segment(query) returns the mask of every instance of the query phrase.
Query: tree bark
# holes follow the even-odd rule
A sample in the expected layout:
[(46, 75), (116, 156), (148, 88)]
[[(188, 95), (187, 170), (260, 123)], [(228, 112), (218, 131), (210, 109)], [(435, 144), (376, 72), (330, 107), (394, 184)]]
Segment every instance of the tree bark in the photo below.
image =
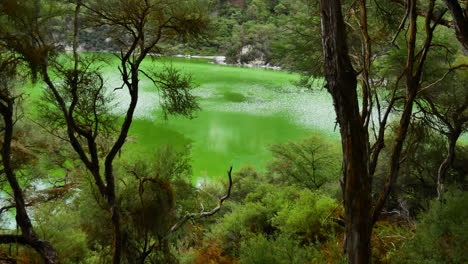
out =
[(446, 158), (444, 160), (441, 164), (438, 170), (437, 185), (437, 199), (440, 200), (445, 190), (444, 183), (448, 170), (452, 165), (455, 158), (455, 153), (456, 143), (460, 134), (459, 132), (457, 136), (457, 134), (453, 135), (451, 134), (447, 135), (448, 146)]
[[(115, 143), (105, 158), (105, 170), (104, 174), (107, 183), (106, 188), (105, 198), (110, 208), (113, 228), (113, 235), (114, 239), (113, 244), (113, 255), (112, 264), (120, 264), (121, 259), (123, 243), (120, 219), (120, 212), (116, 202), (115, 183), (115, 179), (113, 167), (113, 161), (124, 144), (133, 120), (133, 115), (137, 105), (139, 88), (138, 69), (140, 63), (147, 54), (143, 52), (140, 56), (141, 60), (136, 66), (132, 65), (131, 74), (131, 82), (128, 87), (129, 93), (131, 97), (131, 101), (127, 110), (126, 116), (121, 128), (120, 133)], [(126, 60), (121, 63), (126, 63)]]
[[(432, 20), (435, 21), (439, 20), (438, 23), (447, 27), (455, 29), (456, 36), (458, 40), (464, 48), (465, 54), (468, 52), (468, 2), (466, 5), (465, 10), (461, 7), (458, 0), (444, 0), (447, 7), (452, 16), (453, 20), (450, 21), (438, 18), (435, 14), (430, 14), (422, 10), (415, 10), (419, 16), (428, 17)], [(407, 2), (404, 0), (390, 0), (396, 3), (406, 8), (407, 8)]]
[(14, 196), (16, 212), (16, 221), (21, 230), (22, 235), (17, 237), (7, 235), (0, 238), (0, 242), (14, 243), (16, 241), (34, 248), (42, 257), (47, 264), (54, 264), (58, 263), (58, 257), (56, 252), (52, 245), (48, 241), (40, 240), (34, 230), (30, 219), (26, 209), (26, 205), (23, 192), (16, 177), (11, 161), (11, 145), (13, 137), (13, 131), (14, 123), (13, 119), (14, 103), (14, 98), (4, 98), (9, 96), (3, 96), (2, 100), (6, 102), (0, 104), (0, 112), (4, 121), (4, 138), (1, 152), (4, 171)]
[(416, 52), (417, 26), (417, 0), (408, 0), (409, 17), (407, 61), (405, 70), (406, 76), (406, 81), (405, 102), (403, 111), (401, 116), (397, 133), (390, 160), (389, 170), (384, 188), (376, 202), (372, 214), (373, 224), (378, 220), (380, 213), (389, 195), (393, 185), (396, 181), (399, 172), (401, 160), (400, 159), (404, 144), (407, 134), (412, 115), (413, 105), (419, 90), (423, 71), (423, 67), (432, 43), (433, 33), (441, 18), (441, 15), (435, 19), (434, 25), (430, 25), (433, 18), (433, 13), (435, 5), (435, 0), (430, 0), (428, 6), (427, 15), (425, 19), (425, 29), (426, 37), (422, 48), (420, 52)]
[[(417, 15), (423, 17), (431, 19), (433, 21), (437, 21), (438, 19), (438, 17), (437, 16), (433, 14), (429, 14), (428, 12), (423, 10), (417, 9), (416, 11)], [(448, 28), (452, 28), (455, 26), (454, 25), (453, 21), (451, 21), (443, 19), (439, 19), (439, 24), (444, 26)], [(390, 1), (400, 5), (401, 6), (407, 9), (408, 7), (408, 1), (406, 0), (390, 0)]]
[(339, 0), (321, 0), (322, 43), (325, 62), (325, 75), (327, 82), (326, 88), (332, 96), (342, 139), (344, 178), (344, 185), (343, 189), (344, 197), (346, 238), (344, 247), (348, 258), (348, 263), (370, 263), (371, 215), (371, 187), (368, 166), (368, 134), (363, 125), (363, 121), (359, 112), (359, 105), (357, 97), (357, 83), (356, 74), (350, 62), (346, 40), (345, 26), (341, 10), (341, 4)]
[[(457, 0), (444, 0), (445, 3), (453, 19), (456, 35), (456, 36), (459, 41), (463, 46), (465, 50), (465, 53), (468, 53), (468, 10), (464, 11)], [(468, 2), (467, 4), (467, 10), (468, 8)]]

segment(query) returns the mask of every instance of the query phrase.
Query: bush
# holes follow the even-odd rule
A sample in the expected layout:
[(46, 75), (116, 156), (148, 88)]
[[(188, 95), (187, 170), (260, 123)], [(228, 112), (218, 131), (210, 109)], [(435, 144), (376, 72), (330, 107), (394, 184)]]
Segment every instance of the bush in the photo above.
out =
[(263, 205), (259, 203), (254, 203), (250, 202), (244, 205), (233, 206), (233, 212), (224, 216), (219, 223), (214, 226), (210, 237), (220, 239), (222, 247), (225, 252), (232, 256), (237, 256), (239, 247), (242, 241), (256, 235), (255, 234), (268, 232), (271, 227), (269, 220), (273, 213)]
[(445, 201), (433, 201), (428, 211), (421, 214), (416, 226), (416, 233), (414, 239), (409, 242), (404, 248), (398, 258), (395, 259), (395, 263), (468, 263), (468, 257), (467, 253), (468, 251), (468, 210), (465, 209), (468, 202), (468, 192), (455, 191), (446, 193)]
[(294, 240), (284, 234), (272, 239), (268, 239), (262, 235), (258, 235), (242, 243), (240, 251), (240, 263), (245, 264), (261, 264), (265, 263), (272, 264), (301, 264), (306, 263), (312, 259), (314, 255), (318, 254), (317, 250), (311, 247), (304, 248), (300, 246), (297, 240)]
[(41, 238), (51, 242), (58, 253), (61, 263), (67, 264), (76, 263), (90, 263), (85, 261), (85, 260), (93, 255), (93, 251), (89, 249), (87, 235), (81, 228), (81, 220), (76, 213), (69, 209), (70, 205), (66, 202), (59, 200), (40, 205), (35, 211), (34, 217), (36, 222), (36, 229)]
[(339, 154), (339, 149), (325, 138), (316, 135), (297, 142), (289, 142), (270, 146), (270, 150), (273, 155), (273, 159), (268, 166), (269, 173), (278, 180), (286, 183), (299, 185), (312, 190), (318, 189), (325, 184), (336, 180), (340, 175), (341, 158)]
[(338, 202), (326, 195), (308, 190), (304, 190), (299, 193), (298, 198), (278, 212), (277, 216), (272, 219), (273, 225), (283, 232), (289, 234), (294, 234), (306, 242), (314, 242), (317, 240), (322, 240), (326, 238), (327, 234), (330, 234), (337, 225), (332, 219), (338, 214), (339, 208)]

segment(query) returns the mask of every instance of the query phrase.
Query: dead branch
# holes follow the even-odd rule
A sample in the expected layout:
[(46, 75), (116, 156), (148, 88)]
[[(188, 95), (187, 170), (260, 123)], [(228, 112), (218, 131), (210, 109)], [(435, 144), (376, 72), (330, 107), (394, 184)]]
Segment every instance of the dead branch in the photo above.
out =
[(200, 213), (189, 213), (185, 215), (182, 219), (171, 227), (169, 234), (174, 232), (176, 231), (185, 224), (188, 220), (196, 218), (200, 218), (209, 217), (217, 213), (221, 208), (224, 201), (229, 198), (230, 194), (231, 194), (232, 182), (232, 165), (228, 171), (227, 171), (229, 182), (226, 194), (220, 198), (219, 197), (218, 205), (210, 211), (206, 212), (203, 208)]

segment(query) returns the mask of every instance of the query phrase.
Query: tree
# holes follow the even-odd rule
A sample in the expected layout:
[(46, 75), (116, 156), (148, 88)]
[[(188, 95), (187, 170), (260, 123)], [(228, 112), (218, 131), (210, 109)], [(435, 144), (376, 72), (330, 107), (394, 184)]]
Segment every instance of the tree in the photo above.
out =
[[(133, 119), (133, 115), (138, 101), (140, 74), (149, 78), (162, 90), (166, 100), (165, 109), (171, 114), (179, 114), (188, 116), (198, 107), (193, 98), (187, 91), (191, 88), (188, 79), (169, 71), (167, 75), (159, 75), (155, 73), (152, 76), (141, 69), (141, 64), (147, 55), (151, 52), (157, 51), (157, 44), (163, 38), (179, 37), (186, 38), (200, 35), (206, 26), (206, 20), (202, 8), (190, 2), (170, 3), (161, 3), (154, 1), (109, 1), (105, 3), (94, 1), (84, 3), (78, 1), (75, 8), (73, 52), (74, 60), (73, 68), (66, 71), (69, 82), (68, 90), (73, 100), (68, 104), (49, 76), (47, 56), (41, 62), (41, 73), (46, 83), (53, 94), (65, 121), (69, 139), (71, 144), (93, 176), (99, 192), (106, 202), (110, 213), (113, 229), (113, 263), (121, 263), (123, 241), (119, 208), (115, 186), (114, 163), (116, 156), (121, 150), (126, 140)], [(83, 82), (86, 72), (87, 65), (81, 62), (77, 53), (79, 12), (82, 5), (88, 10), (88, 18), (95, 26), (109, 25), (115, 28), (119, 35), (112, 36), (121, 44), (121, 51), (119, 56), (120, 64), (119, 69), (123, 83), (121, 88), (127, 88), (130, 96), (130, 103), (127, 109), (124, 120), (117, 132), (117, 137), (106, 154), (100, 154), (96, 140), (100, 126), (100, 116), (95, 114), (97, 105), (92, 103), (93, 108), (85, 112), (92, 118), (83, 118), (90, 123), (81, 124), (77, 122), (81, 116), (75, 116), (74, 112), (80, 100), (86, 100), (90, 98), (80, 97)], [(101, 81), (96, 91), (104, 89)], [(82, 140), (87, 143), (87, 148), (81, 144)], [(100, 169), (103, 160), (104, 174)]]
[(348, 255), (349, 263), (367, 263), (370, 259), (370, 240), (372, 220), (371, 209), (371, 201), (370, 178), (368, 168), (368, 146), (367, 131), (363, 128), (358, 103), (356, 90), (357, 84), (356, 74), (351, 64), (348, 54), (348, 49), (346, 42), (345, 26), (342, 15), (340, 1), (321, 1), (322, 33), (323, 48), (325, 63), (326, 88), (332, 95), (342, 138), (344, 178), (344, 199), (346, 230), (346, 251)]
[(468, 3), (465, 3), (465, 10), (462, 9), (458, 0), (444, 0), (445, 3), (453, 19), (454, 26), (456, 34), (456, 36), (459, 41), (463, 46), (466, 52), (468, 52)]
[[(170, 70), (167, 74), (148, 73), (141, 69), (142, 61), (152, 52), (157, 52), (157, 44), (163, 39), (197, 37), (203, 33), (207, 25), (206, 14), (200, 2), (182, 1), (184, 2), (132, 1), (117, 0), (104, 2), (98, 1), (74, 1), (73, 26), (73, 49), (71, 63), (60, 63), (60, 56), (53, 56), (58, 44), (44, 23), (51, 14), (45, 14), (47, 10), (41, 10), (41, 2), (32, 0), (28, 2), (34, 7), (32, 14), (27, 20), (21, 20), (16, 13), (8, 14), (11, 18), (16, 19), (23, 28), (15, 27), (19, 32), (10, 35), (10, 48), (25, 57), (34, 71), (39, 73), (47, 87), (61, 119), (55, 119), (55, 124), (61, 124), (65, 127), (68, 141), (94, 179), (95, 184), (109, 211), (113, 228), (113, 263), (121, 263), (123, 241), (119, 208), (115, 184), (114, 163), (125, 142), (133, 120), (133, 116), (138, 100), (140, 78), (145, 75), (162, 91), (165, 110), (170, 114), (179, 114), (190, 117), (192, 111), (196, 110), (198, 106), (189, 92), (191, 88), (190, 79)], [(107, 132), (111, 130), (107, 125), (105, 91), (103, 79), (92, 63), (80, 57), (78, 51), (80, 16), (83, 6), (87, 12), (87, 21), (95, 26), (109, 25), (117, 32), (112, 37), (120, 44), (121, 50), (118, 56), (120, 63), (119, 69), (123, 84), (119, 89), (126, 88), (131, 98), (123, 121), (116, 133), (116, 137), (108, 150), (99, 145), (99, 137), (111, 136)], [(65, 81), (61, 83), (53, 80), (50, 74), (52, 68)], [(25, 45), (18, 47), (12, 45), (22, 40)]]
[(3, 49), (0, 58), (0, 114), (3, 120), (2, 128), (3, 138), (1, 146), (2, 168), (2, 174), (4, 173), (12, 190), (14, 199), (14, 207), (16, 210), (16, 222), (21, 230), (21, 235), (0, 235), (0, 244), (9, 243), (15, 243), (29, 246), (36, 250), (48, 264), (58, 263), (58, 259), (57, 254), (52, 244), (39, 238), (32, 224), (31, 219), (26, 209), (27, 204), (25, 200), (24, 193), (21, 187), (15, 172), (14, 157), (12, 150), (14, 128), (16, 121), (16, 112), (21, 96), (15, 90), (17, 84), (16, 80), (20, 59)]
[(427, 263), (467, 263), (468, 257), (465, 252), (468, 239), (468, 217), (467, 212), (463, 207), (468, 201), (468, 193), (457, 190), (447, 191), (444, 197), (445, 201), (443, 203), (437, 200), (430, 201), (430, 205), (427, 211), (421, 213), (416, 221), (417, 228), (414, 234), (414, 238), (404, 245), (393, 259), (392, 263), (417, 263), (423, 261)]
[[(455, 34), (458, 40), (464, 48), (465, 52), (468, 52), (468, 4), (465, 4), (465, 9), (462, 8), (458, 0), (444, 0), (445, 3), (453, 19), (452, 21), (447, 20), (443, 19), (435, 14), (431, 14), (420, 9), (416, 10), (417, 15), (428, 18), (441, 24), (449, 28), (453, 28), (455, 30)], [(408, 4), (403, 0), (390, 0), (393, 2), (398, 4), (406, 9)]]
[[(332, 95), (342, 140), (344, 177), (343, 186), (346, 230), (344, 248), (348, 257), (348, 263), (370, 263), (370, 240), (373, 226), (378, 219), (380, 213), (390, 193), (392, 186), (396, 180), (400, 164), (400, 157), (412, 115), (413, 105), (419, 90), (424, 64), (431, 46), (434, 31), (442, 15), (438, 16), (435, 23), (431, 24), (431, 19), (434, 13), (434, 0), (428, 2), (427, 15), (424, 23), (425, 35), (421, 49), (417, 52), (417, 2), (413, 0), (409, 1), (407, 7), (407, 14), (409, 18), (406, 63), (403, 71), (397, 78), (393, 92), (384, 115), (378, 113), (379, 127), (375, 142), (371, 147), (368, 131), (373, 110), (373, 102), (379, 103), (379, 93), (372, 89), (371, 83), (371, 66), (372, 59), (371, 41), (368, 30), (367, 15), (367, 1), (363, 0), (357, 2), (360, 13), (358, 22), (362, 39), (362, 52), (358, 57), (361, 62), (360, 77), (362, 86), (361, 111), (357, 94), (357, 74), (352, 65), (347, 44), (346, 29), (339, 0), (327, 1), (321, 1), (322, 45), (324, 56), (324, 65), (327, 91)], [(371, 199), (371, 185), (380, 152), (384, 146), (384, 135), (389, 114), (398, 100), (404, 100), (396, 137), (394, 142), (385, 184), (374, 206)], [(399, 81), (404, 78), (405, 82), (403, 96), (396, 96), (399, 89)]]
[[(467, 71), (461, 68), (468, 67), (465, 63), (450, 68), (448, 72), (442, 76), (442, 78), (421, 89), (421, 103), (418, 103), (418, 106), (424, 114), (424, 119), (429, 126), (436, 131), (445, 136), (447, 143), (447, 153), (445, 158), (438, 169), (437, 178), (437, 197), (440, 199), (445, 189), (444, 184), (449, 168), (452, 166), (455, 159), (455, 151), (457, 142), (459, 138), (468, 128), (468, 95), (466, 82), (463, 73)], [(451, 72), (455, 72), (454, 76), (451, 81), (443, 78)]]
[(269, 147), (273, 155), (273, 159), (268, 166), (270, 173), (277, 174), (284, 180), (289, 182), (298, 184), (312, 190), (318, 189), (327, 183), (337, 178), (340, 173), (339, 162), (339, 154), (334, 152), (332, 144), (328, 144), (325, 139), (318, 136), (313, 136), (299, 142), (289, 142), (281, 144), (276, 144)]

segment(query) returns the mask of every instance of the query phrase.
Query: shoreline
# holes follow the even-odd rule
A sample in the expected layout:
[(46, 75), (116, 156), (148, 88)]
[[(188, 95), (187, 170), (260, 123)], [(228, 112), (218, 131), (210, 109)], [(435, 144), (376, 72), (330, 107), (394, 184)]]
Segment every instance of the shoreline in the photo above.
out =
[[(266, 65), (261, 63), (250, 63), (244, 64), (246, 63), (240, 64), (241, 63), (234, 64), (230, 64), (225, 62), (226, 58), (226, 56), (209, 56), (189, 55), (178, 54), (176, 55), (171, 55), (171, 57), (186, 58), (195, 58), (206, 59), (210, 59), (213, 61), (209, 63), (220, 65), (235, 66), (241, 67), (256, 68), (270, 69), (275, 70), (282, 71), (282, 69), (280, 66), (276, 66), (267, 64)], [(158, 54), (156, 55), (158, 56), (162, 56), (164, 55)]]
[[(155, 53), (149, 53), (148, 56), (169, 57), (186, 58), (191, 59), (189, 58), (202, 59), (211, 59), (212, 61), (208, 63), (219, 65), (234, 66), (240, 67), (257, 68), (275, 70), (280, 71), (284, 71), (280, 66), (276, 66), (267, 64), (259, 63), (243, 63), (231, 64), (225, 62), (227, 56), (218, 55), (220, 56), (212, 55), (186, 55), (182, 54), (170, 55), (166, 55)], [(112, 51), (89, 51), (83, 50), (80, 52), (101, 53), (112, 53), (117, 54), (120, 52)], [(68, 49), (64, 51), (69, 52)]]

